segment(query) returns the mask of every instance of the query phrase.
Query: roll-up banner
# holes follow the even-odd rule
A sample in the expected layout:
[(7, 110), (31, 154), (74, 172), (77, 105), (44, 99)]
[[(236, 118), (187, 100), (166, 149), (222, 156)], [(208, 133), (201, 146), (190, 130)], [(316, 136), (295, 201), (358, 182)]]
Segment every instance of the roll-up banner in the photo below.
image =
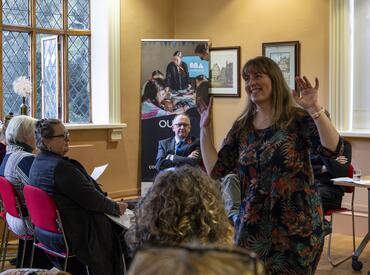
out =
[(199, 137), (199, 123), (200, 117), (196, 107), (196, 78), (203, 75), (207, 81), (209, 77), (209, 64), (207, 60), (203, 60), (195, 53), (195, 49), (199, 44), (204, 44), (208, 45), (208, 40), (182, 40), (142, 39), (141, 44), (141, 91), (140, 93), (141, 103), (141, 189), (143, 195), (151, 184), (157, 172), (155, 166), (156, 157), (157, 153), (158, 141), (170, 137), (174, 135), (172, 128), (172, 120), (177, 114), (186, 113), (190, 118), (192, 126), (190, 135)]

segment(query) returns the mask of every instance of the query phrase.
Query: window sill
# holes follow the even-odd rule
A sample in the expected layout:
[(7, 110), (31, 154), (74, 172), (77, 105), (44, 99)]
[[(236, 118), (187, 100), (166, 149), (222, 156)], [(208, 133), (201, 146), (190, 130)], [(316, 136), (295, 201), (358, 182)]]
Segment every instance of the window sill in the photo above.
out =
[(366, 138), (370, 138), (370, 132), (368, 131), (339, 131), (339, 134), (343, 137), (349, 137)]
[(66, 123), (65, 125), (68, 130), (81, 130), (100, 129), (120, 129), (127, 128), (127, 124), (123, 123), (102, 124), (68, 124)]
[(111, 142), (117, 142), (123, 139), (123, 128), (127, 128), (127, 124), (123, 123), (113, 123), (111, 124), (65, 124), (66, 128), (69, 130), (88, 130), (101, 129), (105, 129), (109, 130), (108, 133), (108, 141)]

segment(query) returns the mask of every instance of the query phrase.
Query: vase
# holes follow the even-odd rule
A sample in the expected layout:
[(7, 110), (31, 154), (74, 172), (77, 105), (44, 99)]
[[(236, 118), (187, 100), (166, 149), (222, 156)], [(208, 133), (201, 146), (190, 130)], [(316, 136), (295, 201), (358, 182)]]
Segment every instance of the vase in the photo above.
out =
[(22, 100), (22, 104), (20, 106), (20, 114), (23, 115), (28, 115), (28, 106), (26, 104), (26, 99), (23, 95)]

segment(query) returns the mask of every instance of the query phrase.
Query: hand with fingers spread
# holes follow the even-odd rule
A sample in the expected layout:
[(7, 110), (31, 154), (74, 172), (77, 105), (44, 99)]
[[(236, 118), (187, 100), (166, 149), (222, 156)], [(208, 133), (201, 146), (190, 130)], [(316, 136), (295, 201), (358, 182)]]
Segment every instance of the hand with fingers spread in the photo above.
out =
[(198, 111), (200, 114), (200, 127), (203, 128), (209, 127), (211, 122), (211, 118), (213, 103), (213, 97), (211, 97), (209, 102), (208, 107), (206, 104), (203, 99), (199, 99), (197, 106)]
[(295, 91), (293, 91), (293, 95), (296, 102), (302, 107), (306, 110), (311, 113), (317, 112), (320, 108), (318, 102), (318, 94), (319, 82), (317, 78), (315, 78), (315, 85), (313, 88), (310, 82), (306, 76), (303, 76), (303, 78), (297, 76), (296, 79), (296, 83), (298, 88), (299, 94)]

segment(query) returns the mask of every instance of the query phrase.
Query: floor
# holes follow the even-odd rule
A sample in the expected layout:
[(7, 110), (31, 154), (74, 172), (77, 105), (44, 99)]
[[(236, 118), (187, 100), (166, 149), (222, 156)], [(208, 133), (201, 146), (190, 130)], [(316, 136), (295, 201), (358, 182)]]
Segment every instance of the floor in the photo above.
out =
[[(351, 274), (362, 275), (367, 275), (370, 268), (370, 246), (365, 248), (365, 249), (360, 257), (360, 261), (362, 261), (363, 265), (362, 271), (358, 272), (352, 270), (351, 263), (351, 259), (335, 268), (332, 267), (327, 259), (326, 254), (326, 247), (327, 241), (326, 241), (323, 253), (317, 270), (315, 275), (347, 275)], [(332, 255), (340, 257), (345, 256), (351, 253), (352, 241), (350, 236), (338, 234), (334, 234), (332, 242), (333, 247), (332, 250)], [(6, 261), (5, 267), (6, 269), (11, 268), (15, 268)], [(362, 239), (356, 237), (356, 244), (358, 245)], [(13, 254), (14, 253), (14, 249), (12, 249)]]
[[(327, 246), (327, 241), (326, 239), (324, 250), (321, 257), (317, 271), (316, 270), (316, 275), (346, 275), (350, 274), (363, 275), (367, 275), (370, 268), (370, 243), (365, 249), (362, 253), (359, 259), (363, 264), (362, 271), (353, 271), (352, 266), (351, 259), (334, 268), (331, 265), (327, 259), (326, 252)], [(349, 255), (352, 249), (352, 237), (347, 235), (335, 234), (334, 233), (332, 241), (332, 258), (338, 257), (338, 258)], [(356, 245), (360, 244), (361, 238), (356, 238)]]

